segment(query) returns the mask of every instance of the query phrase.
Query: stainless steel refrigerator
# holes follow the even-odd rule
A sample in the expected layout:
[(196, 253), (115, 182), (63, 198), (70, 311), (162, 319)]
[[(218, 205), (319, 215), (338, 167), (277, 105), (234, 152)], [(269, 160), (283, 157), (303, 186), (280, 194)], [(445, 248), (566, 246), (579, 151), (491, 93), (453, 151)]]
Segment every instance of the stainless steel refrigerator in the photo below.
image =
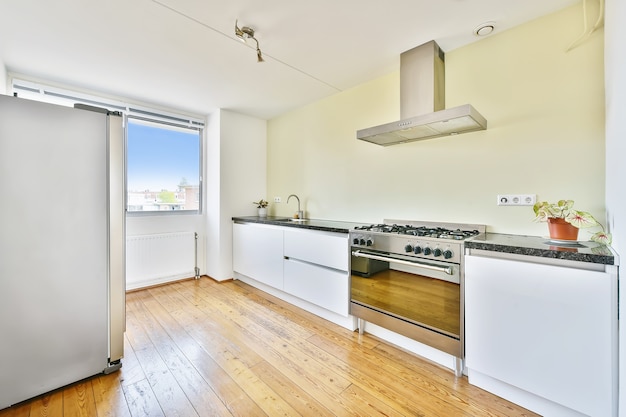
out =
[(125, 324), (125, 278), (124, 255), (125, 212), (124, 201), (124, 136), (121, 116), (107, 113), (66, 107), (0, 95), (0, 405), (0, 409), (99, 373), (116, 371), (121, 365)]

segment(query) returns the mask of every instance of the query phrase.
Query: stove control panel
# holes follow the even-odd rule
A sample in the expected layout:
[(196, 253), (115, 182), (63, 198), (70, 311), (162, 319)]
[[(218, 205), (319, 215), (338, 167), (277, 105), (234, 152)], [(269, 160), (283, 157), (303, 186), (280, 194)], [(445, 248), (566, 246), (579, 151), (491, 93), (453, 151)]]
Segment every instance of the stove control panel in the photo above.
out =
[(362, 236), (355, 236), (352, 238), (352, 242), (353, 246), (359, 246), (370, 247), (374, 246), (374, 242), (373, 238), (374, 237), (361, 235)]
[(439, 259), (443, 261), (460, 262), (460, 253), (462, 252), (460, 245), (452, 244), (445, 242), (431, 242), (409, 241), (404, 243), (404, 254), (413, 255), (425, 258)]
[(461, 243), (453, 241), (441, 239), (425, 240), (424, 238), (391, 236), (362, 233), (352, 233), (350, 239), (353, 247), (363, 249), (369, 249), (383, 252), (394, 253), (424, 259), (436, 259), (445, 262), (449, 262), (460, 263), (460, 258), (463, 251)]

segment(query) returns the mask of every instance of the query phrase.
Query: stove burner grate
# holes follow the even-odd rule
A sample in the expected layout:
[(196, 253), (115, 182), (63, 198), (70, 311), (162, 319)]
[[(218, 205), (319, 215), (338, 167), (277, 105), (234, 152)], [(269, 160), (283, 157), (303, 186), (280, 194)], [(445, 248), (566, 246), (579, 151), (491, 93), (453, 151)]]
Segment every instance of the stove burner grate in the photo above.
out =
[(394, 224), (390, 225), (386, 224), (375, 224), (367, 226), (359, 226), (355, 227), (355, 230), (369, 231), (374, 232), (391, 233), (423, 237), (429, 237), (446, 239), (461, 240), (480, 234), (479, 230), (459, 230), (461, 229), (452, 230), (440, 227), (415, 226), (409, 225), (400, 225)]

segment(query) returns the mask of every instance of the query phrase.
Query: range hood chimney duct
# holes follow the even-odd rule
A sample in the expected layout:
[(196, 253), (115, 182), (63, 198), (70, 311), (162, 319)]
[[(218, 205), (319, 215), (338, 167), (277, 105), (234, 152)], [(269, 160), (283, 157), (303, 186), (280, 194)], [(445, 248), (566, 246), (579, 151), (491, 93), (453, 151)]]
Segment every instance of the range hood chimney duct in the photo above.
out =
[(401, 54), (400, 78), (401, 120), (357, 131), (357, 139), (385, 146), (487, 129), (487, 120), (469, 104), (445, 110), (445, 56), (435, 41), (431, 41)]

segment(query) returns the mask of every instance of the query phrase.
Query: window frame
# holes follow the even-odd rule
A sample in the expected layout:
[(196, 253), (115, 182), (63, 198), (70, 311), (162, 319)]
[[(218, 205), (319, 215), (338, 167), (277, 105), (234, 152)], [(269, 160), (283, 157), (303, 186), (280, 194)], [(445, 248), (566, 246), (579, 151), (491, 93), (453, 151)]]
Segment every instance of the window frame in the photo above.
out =
[[(126, 201), (126, 210), (127, 216), (138, 217), (144, 216), (167, 215), (171, 215), (175, 214), (182, 215), (198, 215), (203, 213), (203, 191), (203, 187), (204, 147), (204, 129), (196, 126), (192, 127), (185, 125), (171, 122), (157, 121), (153, 119), (130, 114), (124, 116), (125, 122), (125, 140), (126, 148), (128, 145), (128, 133), (129, 119), (134, 119), (158, 125), (159, 124), (187, 130), (194, 130), (198, 132), (199, 141), (198, 158), (198, 192), (199, 196), (197, 209), (186, 210), (159, 210), (137, 211), (129, 211), (128, 201)], [(126, 178), (125, 195), (128, 199), (128, 157), (126, 149), (125, 154)]]

